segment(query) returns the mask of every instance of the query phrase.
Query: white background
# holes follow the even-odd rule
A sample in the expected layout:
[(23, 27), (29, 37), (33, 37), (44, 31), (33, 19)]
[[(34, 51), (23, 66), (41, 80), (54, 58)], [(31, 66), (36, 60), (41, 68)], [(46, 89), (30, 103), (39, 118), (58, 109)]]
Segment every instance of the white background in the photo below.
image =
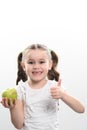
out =
[[(10, 0), (4, 0), (0, 1), (0, 101), (1, 99), (1, 94), (4, 89), (15, 86), (17, 69), (17, 56), (20, 51), (21, 51), (30, 44), (33, 43), (40, 43), (45, 44), (51, 49), (55, 50), (59, 57), (59, 64), (58, 68), (61, 75), (62, 82), (64, 85), (68, 90), (70, 94), (78, 98), (84, 104), (85, 108), (86, 109), (84, 114), (79, 114), (70, 109), (67, 105), (62, 102), (60, 102), (60, 130), (87, 130), (87, 74), (87, 45), (86, 47), (87, 41), (87, 5), (86, 0), (72, 0), (74, 1), (66, 0), (60, 0), (62, 1), (54, 0), (14, 0), (16, 1)], [(0, 130), (16, 130), (12, 124), (10, 120), (10, 115), (9, 110), (5, 108), (0, 104)]]

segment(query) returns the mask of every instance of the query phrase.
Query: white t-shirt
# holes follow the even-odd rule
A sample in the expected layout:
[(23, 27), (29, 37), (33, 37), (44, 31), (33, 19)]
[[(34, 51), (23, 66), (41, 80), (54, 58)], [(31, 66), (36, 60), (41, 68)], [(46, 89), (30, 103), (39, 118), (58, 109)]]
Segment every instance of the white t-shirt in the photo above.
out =
[(33, 89), (29, 86), (27, 82), (24, 82), (20, 81), (17, 87), (18, 99), (20, 99), (24, 101), (24, 127), (20, 130), (59, 130), (59, 117), (58, 102), (59, 102), (58, 99), (53, 99), (50, 93), (50, 89), (51, 87), (56, 85), (57, 82), (53, 80), (48, 80), (48, 81), (44, 87), (39, 89)]

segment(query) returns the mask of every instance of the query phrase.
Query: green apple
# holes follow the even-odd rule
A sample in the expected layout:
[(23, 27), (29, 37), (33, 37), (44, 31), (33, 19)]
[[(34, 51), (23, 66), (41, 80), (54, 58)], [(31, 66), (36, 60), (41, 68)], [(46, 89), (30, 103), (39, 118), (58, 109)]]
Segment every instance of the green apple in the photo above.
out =
[(6, 89), (4, 92), (3, 90), (2, 97), (10, 99), (12, 99), (13, 103), (16, 98), (17, 100), (17, 92), (15, 88), (10, 88)]

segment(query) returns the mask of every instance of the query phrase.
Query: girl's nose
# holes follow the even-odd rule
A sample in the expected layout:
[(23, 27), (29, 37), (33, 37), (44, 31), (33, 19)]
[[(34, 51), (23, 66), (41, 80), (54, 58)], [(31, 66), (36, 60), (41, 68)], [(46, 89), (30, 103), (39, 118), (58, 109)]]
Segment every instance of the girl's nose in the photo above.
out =
[(33, 66), (33, 68), (39, 68), (39, 64), (37, 63), (36, 62)]

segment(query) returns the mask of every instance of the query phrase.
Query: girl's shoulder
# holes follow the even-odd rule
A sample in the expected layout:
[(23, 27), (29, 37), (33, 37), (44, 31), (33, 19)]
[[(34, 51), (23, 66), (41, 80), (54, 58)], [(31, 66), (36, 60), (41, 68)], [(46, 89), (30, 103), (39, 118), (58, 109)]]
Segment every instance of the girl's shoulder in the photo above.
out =
[(48, 80), (47, 85), (49, 87), (55, 86), (57, 83), (55, 80)]
[(57, 81), (53, 80), (48, 80), (48, 84), (52, 84), (50, 85), (54, 84), (57, 84)]
[(19, 81), (18, 85), (14, 88), (16, 88), (18, 97), (16, 98), (23, 100), (25, 100), (25, 96), (27, 91), (27, 87), (25, 86), (27, 86), (27, 82), (23, 82), (22, 80), (20, 81)]
[[(57, 81), (53, 80), (48, 80), (48, 86), (52, 86), (51, 87), (53, 86), (54, 87), (59, 83)], [(61, 84), (61, 89), (62, 87), (65, 91), (66, 89), (63, 84)]]
[(27, 84), (27, 82), (23, 82), (22, 79), (20, 82), (19, 80), (18, 86), (17, 84), (16, 89), (19, 91), (24, 91), (22, 92), (26, 91), (27, 86), (26, 88)]

